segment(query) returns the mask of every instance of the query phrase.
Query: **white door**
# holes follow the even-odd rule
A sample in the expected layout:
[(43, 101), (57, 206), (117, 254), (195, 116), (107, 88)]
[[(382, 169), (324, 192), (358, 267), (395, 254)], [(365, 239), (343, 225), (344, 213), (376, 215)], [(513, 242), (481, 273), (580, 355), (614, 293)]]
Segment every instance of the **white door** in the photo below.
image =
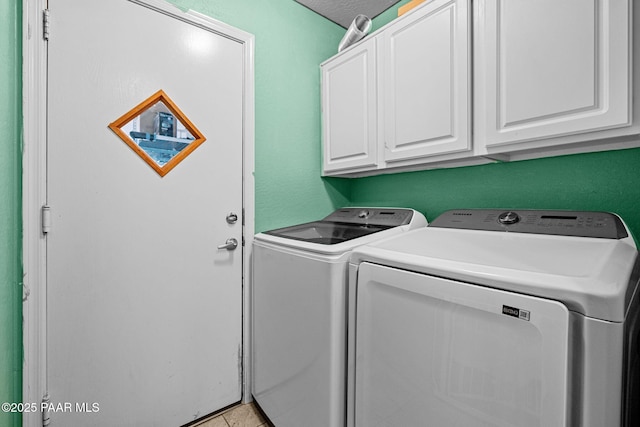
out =
[[(235, 250), (216, 248), (231, 237), (242, 243), (242, 220), (230, 224), (225, 219), (230, 212), (242, 215), (243, 71), (243, 44), (213, 31), (200, 21), (196, 26), (180, 12), (173, 16), (164, 8), (155, 9), (128, 1), (50, 0), (48, 122), (48, 200), (52, 218), (47, 240), (47, 321), (48, 391), (52, 404), (49, 415), (54, 426), (178, 426), (241, 400), (242, 308), (242, 244)], [(161, 89), (207, 139), (163, 178), (107, 126)]]
[(424, 426), (497, 427), (510, 426), (533, 427), (559, 427), (569, 425), (568, 347), (569, 313), (565, 306), (557, 302), (367, 263), (363, 263), (358, 271), (355, 377), (355, 426)]

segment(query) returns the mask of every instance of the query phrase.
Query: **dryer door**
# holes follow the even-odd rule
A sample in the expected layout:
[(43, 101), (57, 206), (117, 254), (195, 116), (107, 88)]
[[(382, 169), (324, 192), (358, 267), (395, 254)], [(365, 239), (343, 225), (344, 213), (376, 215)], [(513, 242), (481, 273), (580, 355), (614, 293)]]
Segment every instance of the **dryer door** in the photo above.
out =
[(450, 426), (481, 427), (498, 426), (543, 427), (568, 425), (567, 395), (568, 385), (568, 342), (569, 312), (565, 306), (557, 302), (371, 264), (363, 263), (358, 273), (355, 379), (355, 425), (359, 427), (382, 426)]

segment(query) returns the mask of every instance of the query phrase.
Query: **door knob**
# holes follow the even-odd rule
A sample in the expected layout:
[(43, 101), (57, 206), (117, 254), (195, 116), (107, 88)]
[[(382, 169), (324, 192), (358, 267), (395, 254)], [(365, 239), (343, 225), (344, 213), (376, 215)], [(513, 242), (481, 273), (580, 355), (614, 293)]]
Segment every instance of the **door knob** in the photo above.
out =
[(217, 246), (218, 250), (225, 249), (230, 251), (236, 249), (238, 245), (238, 241), (234, 238), (230, 238), (226, 240), (225, 244)]
[(232, 224), (236, 223), (238, 219), (238, 215), (232, 212), (230, 212), (226, 217), (226, 219), (227, 223)]

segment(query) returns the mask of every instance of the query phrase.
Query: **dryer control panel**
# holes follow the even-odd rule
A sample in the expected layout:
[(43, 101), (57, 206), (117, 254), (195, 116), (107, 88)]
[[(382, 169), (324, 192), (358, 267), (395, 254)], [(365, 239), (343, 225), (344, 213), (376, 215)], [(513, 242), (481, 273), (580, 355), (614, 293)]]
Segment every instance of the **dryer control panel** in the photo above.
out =
[(621, 219), (615, 214), (604, 212), (576, 211), (519, 210), (518, 210), (468, 209), (470, 210), (453, 210), (445, 212), (430, 223), (429, 227), (451, 228), (477, 230), (527, 233), (617, 239), (628, 237), (627, 231)]

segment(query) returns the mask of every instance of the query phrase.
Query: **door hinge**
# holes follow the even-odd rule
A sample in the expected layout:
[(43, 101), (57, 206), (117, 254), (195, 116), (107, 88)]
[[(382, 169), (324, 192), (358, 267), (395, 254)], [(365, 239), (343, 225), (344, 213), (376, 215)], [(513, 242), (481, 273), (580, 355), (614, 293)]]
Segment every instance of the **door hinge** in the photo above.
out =
[(47, 390), (44, 395), (42, 399), (41, 405), (42, 419), (42, 425), (47, 427), (50, 423), (50, 413), (49, 409), (50, 405), (50, 397)]
[(49, 9), (45, 9), (44, 11), (43, 9), (43, 39), (47, 41), (49, 40), (50, 30), (50, 14)]
[(51, 228), (51, 209), (48, 205), (44, 205), (41, 209), (41, 219), (42, 233), (45, 234), (49, 233)]

